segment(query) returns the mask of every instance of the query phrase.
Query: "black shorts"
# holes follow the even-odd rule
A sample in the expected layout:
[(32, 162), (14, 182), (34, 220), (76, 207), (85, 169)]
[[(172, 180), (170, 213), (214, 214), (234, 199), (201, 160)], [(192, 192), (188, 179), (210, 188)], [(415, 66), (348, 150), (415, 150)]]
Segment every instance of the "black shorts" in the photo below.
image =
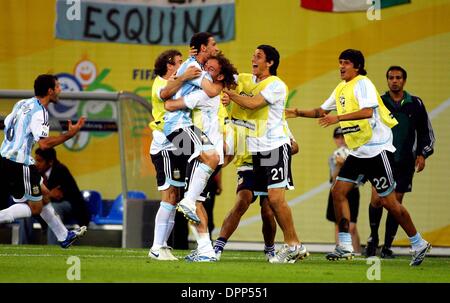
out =
[(245, 170), (243, 171), (238, 171), (237, 173), (238, 181), (237, 179), (237, 184), (236, 193), (243, 190), (247, 190), (251, 191), (253, 196), (252, 201), (252, 203), (256, 200), (258, 196), (254, 194), (254, 181), (255, 179), (253, 170)]
[(170, 186), (181, 187), (185, 187), (185, 181), (186, 165), (188, 157), (183, 155), (177, 156), (174, 155), (173, 151), (164, 150), (154, 155), (151, 155), (151, 159), (155, 167), (158, 189), (160, 191), (166, 190)]
[(376, 190), (379, 196), (382, 197), (389, 195), (395, 188), (396, 184), (393, 173), (394, 154), (388, 151), (384, 150), (381, 153), (374, 157), (370, 158), (359, 158), (349, 155), (343, 165), (338, 175), (337, 180), (342, 181), (351, 182), (356, 184), (363, 183), (367, 180), (369, 180)]
[(35, 165), (26, 165), (9, 160), (1, 157), (0, 172), (0, 181), (4, 184), (5, 188), (13, 197), (14, 202), (41, 201), (42, 199), (42, 194), (40, 184), (42, 178)]
[[(350, 213), (350, 222), (355, 223), (357, 223), (357, 219), (359, 211), (359, 207), (360, 197), (359, 188), (355, 187), (348, 193), (347, 198), (349, 203)], [(328, 199), (328, 203), (326, 213), (326, 217), (329, 221), (336, 222), (335, 214), (332, 196), (331, 191), (330, 191)]]
[(179, 156), (180, 155), (188, 156), (189, 161), (199, 156), (202, 151), (212, 150), (216, 149), (208, 137), (198, 128), (193, 125), (189, 127), (181, 128), (177, 129), (168, 135), (167, 138), (172, 144), (174, 144), (177, 150), (173, 151), (174, 155)]
[(396, 186), (395, 191), (399, 193), (404, 193), (413, 191), (412, 190), (412, 186), (413, 176), (415, 171), (414, 169), (414, 165), (410, 165), (410, 164), (396, 162), (395, 164), (394, 171), (394, 178), (396, 182)]
[(267, 195), (268, 189), (275, 188), (293, 189), (293, 180), (291, 170), (291, 148), (287, 143), (275, 149), (267, 152), (257, 152), (252, 155), (253, 165), (253, 170), (255, 178), (254, 189), (255, 195)]

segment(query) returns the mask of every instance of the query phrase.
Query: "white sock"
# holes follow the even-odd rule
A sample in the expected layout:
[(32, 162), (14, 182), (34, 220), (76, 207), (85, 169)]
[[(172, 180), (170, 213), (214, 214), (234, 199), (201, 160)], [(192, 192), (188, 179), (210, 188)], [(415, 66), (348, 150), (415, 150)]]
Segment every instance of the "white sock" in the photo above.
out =
[(161, 201), (160, 206), (156, 215), (155, 220), (154, 238), (153, 242), (152, 249), (158, 249), (166, 243), (166, 235), (168, 227), (168, 222), (172, 212), (176, 207), (167, 202)]
[(171, 212), (167, 223), (167, 228), (166, 233), (164, 237), (164, 241), (163, 245), (165, 246), (169, 246), (167, 244), (168, 237), (169, 238), (174, 226), (175, 222), (176, 208), (174, 207)]
[(209, 233), (198, 233), (199, 237), (197, 240), (198, 247), (197, 248), (199, 254), (205, 254), (214, 256), (214, 250), (211, 242)]
[(22, 218), (31, 217), (32, 213), (30, 208), (27, 203), (16, 203), (11, 206), (10, 207), (0, 211), (0, 223), (12, 223), (14, 220)]
[(196, 201), (197, 199), (203, 191), (206, 186), (208, 181), (214, 170), (204, 163), (200, 163), (197, 167), (194, 168), (194, 172), (189, 182), (188, 191), (184, 195), (191, 201)]
[(48, 204), (44, 206), (40, 214), (40, 215), (48, 225), (51, 229), (55, 235), (58, 241), (64, 241), (67, 237), (68, 231), (58, 214), (55, 211), (51, 203), (48, 203)]
[(341, 246), (348, 250), (353, 251), (352, 241), (351, 234), (347, 232), (340, 232), (338, 233), (339, 245)]

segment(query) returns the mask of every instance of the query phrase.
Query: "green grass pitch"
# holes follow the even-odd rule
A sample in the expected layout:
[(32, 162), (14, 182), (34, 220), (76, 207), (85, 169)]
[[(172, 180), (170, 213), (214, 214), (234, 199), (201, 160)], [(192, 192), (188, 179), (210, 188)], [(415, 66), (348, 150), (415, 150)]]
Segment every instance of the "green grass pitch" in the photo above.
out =
[(450, 257), (427, 257), (420, 267), (409, 267), (410, 257), (402, 256), (389, 260), (381, 260), (379, 271), (379, 280), (368, 280), (367, 273), (370, 269), (373, 264), (367, 264), (366, 258), (358, 257), (349, 261), (330, 262), (325, 259), (324, 254), (313, 253), (306, 259), (293, 264), (270, 264), (266, 262), (262, 252), (234, 251), (224, 251), (221, 261), (213, 263), (188, 263), (182, 259), (189, 251), (175, 250), (174, 255), (180, 258), (180, 261), (154, 261), (147, 257), (148, 249), (128, 249), (75, 246), (65, 250), (55, 246), (20, 245), (0, 245), (0, 283), (34, 282), (45, 283), (78, 282), (67, 280), (67, 273), (74, 263), (67, 264), (69, 256), (77, 256), (80, 261), (80, 283), (98, 282), (107, 283), (111, 282), (176, 283), (235, 283), (239, 282), (252, 283), (344, 283), (351, 282), (390, 283), (394, 282), (407, 283), (435, 283), (450, 282)]

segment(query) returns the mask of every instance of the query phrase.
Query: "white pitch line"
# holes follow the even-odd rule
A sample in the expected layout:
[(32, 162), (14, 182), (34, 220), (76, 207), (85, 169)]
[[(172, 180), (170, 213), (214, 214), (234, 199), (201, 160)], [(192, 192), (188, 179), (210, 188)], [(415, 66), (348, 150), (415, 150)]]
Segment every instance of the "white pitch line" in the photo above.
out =
[(447, 109), (450, 105), (450, 99), (445, 100), (447, 101), (442, 102), (439, 106), (434, 109), (429, 113), (429, 117), (431, 120), (438, 116), (440, 114)]
[[(4, 254), (0, 254), (0, 257), (64, 257), (62, 258), (73, 256), (69, 254), (68, 255), (52, 254), (33, 254), (11, 253), (8, 253)], [(145, 255), (141, 256), (130, 256), (124, 255), (126, 256), (106, 255), (82, 255), (72, 254), (77, 256), (80, 258), (149, 258)]]

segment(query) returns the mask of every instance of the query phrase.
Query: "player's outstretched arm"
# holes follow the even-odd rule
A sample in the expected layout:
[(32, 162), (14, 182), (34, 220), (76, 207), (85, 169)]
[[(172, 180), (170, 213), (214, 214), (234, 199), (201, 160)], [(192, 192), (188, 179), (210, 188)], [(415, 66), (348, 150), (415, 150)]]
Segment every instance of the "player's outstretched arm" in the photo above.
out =
[(341, 121), (358, 120), (367, 119), (372, 117), (373, 113), (373, 109), (371, 108), (363, 108), (359, 110), (351, 113), (339, 115), (326, 115), (323, 117), (319, 119), (319, 123), (322, 127), (326, 127), (333, 124), (337, 123)]
[(38, 142), (40, 148), (42, 149), (46, 149), (54, 147), (68, 140), (77, 134), (84, 125), (86, 120), (86, 118), (85, 117), (81, 117), (77, 122), (77, 123), (73, 125), (71, 121), (72, 120), (68, 120), (68, 131), (60, 134), (61, 135), (55, 136), (51, 136), (43, 138), (41, 138)]
[(285, 117), (288, 118), (304, 117), (309, 118), (319, 118), (324, 116), (330, 112), (319, 107), (319, 108), (312, 109), (308, 110), (303, 110), (295, 108), (286, 108), (285, 111)]

